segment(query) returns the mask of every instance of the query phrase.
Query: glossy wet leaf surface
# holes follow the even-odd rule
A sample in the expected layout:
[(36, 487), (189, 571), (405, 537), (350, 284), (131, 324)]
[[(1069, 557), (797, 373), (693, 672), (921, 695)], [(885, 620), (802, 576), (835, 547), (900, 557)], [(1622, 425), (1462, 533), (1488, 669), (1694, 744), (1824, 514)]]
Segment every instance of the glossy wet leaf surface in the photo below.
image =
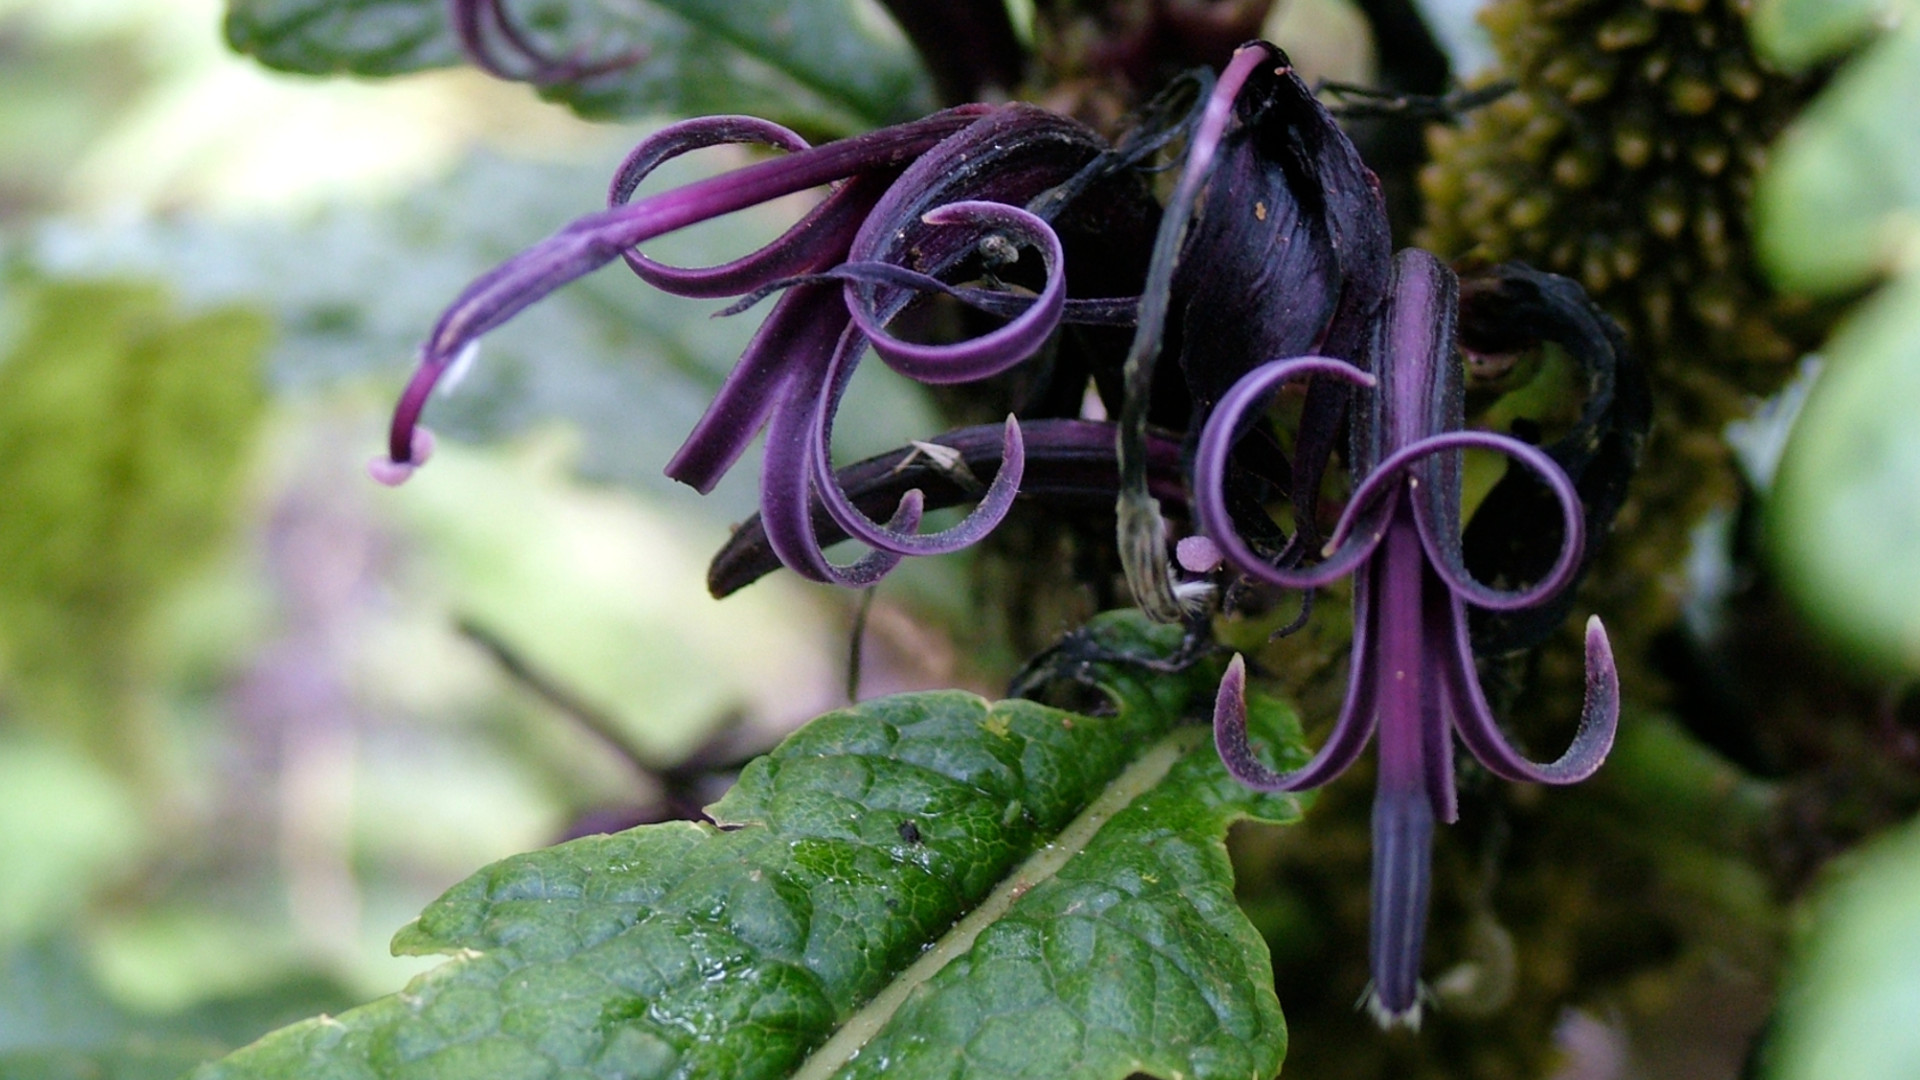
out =
[[(396, 951), (454, 957), (391, 998), (283, 1030), (197, 1074), (204, 1080), (252, 1077), (1036, 1076), (1273, 1076), (1286, 1043), (1264, 945), (1235, 905), (1223, 834), (1234, 820), (1294, 821), (1297, 801), (1244, 791), (1217, 764), (1205, 729), (1185, 722), (1207, 704), (1216, 666), (1171, 678), (1096, 657), (1076, 666), (1101, 684), (1114, 707), (1093, 715), (948, 691), (890, 697), (820, 717), (751, 767), (705, 822), (648, 826), (508, 859), (456, 886), (395, 938)], [(1124, 619), (1099, 624), (1105, 649), (1158, 653), (1171, 647), (1167, 630)], [(1297, 758), (1297, 727), (1289, 711), (1268, 702), (1257, 720)]]
[[(779, 120), (811, 131), (842, 134), (915, 115), (932, 104), (925, 75), (903, 39), (878, 8), (859, 0), (668, 0), (621, 4), (598, 0), (508, 0), (507, 11), (550, 56), (594, 60), (637, 54), (639, 61), (578, 81), (553, 85), (544, 92), (591, 116), (636, 116), (654, 112), (682, 113), (743, 112)], [(389, 75), (458, 63), (462, 58), (447, 17), (445, 0), (230, 0), (226, 28), (229, 43), (272, 67), (293, 72)]]

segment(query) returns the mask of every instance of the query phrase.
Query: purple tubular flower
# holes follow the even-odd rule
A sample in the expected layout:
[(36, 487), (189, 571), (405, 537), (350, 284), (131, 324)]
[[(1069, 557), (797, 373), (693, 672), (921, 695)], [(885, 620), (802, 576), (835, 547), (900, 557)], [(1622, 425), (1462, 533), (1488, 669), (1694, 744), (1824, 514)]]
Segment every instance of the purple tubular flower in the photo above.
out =
[[(1202, 433), (1194, 470), (1195, 516), (1235, 569), (1269, 584), (1307, 589), (1352, 575), (1355, 630), (1347, 698), (1325, 746), (1301, 769), (1279, 775), (1252, 754), (1246, 733), (1244, 661), (1236, 656), (1220, 688), (1214, 720), (1218, 752), (1236, 779), (1260, 790), (1295, 791), (1322, 785), (1344, 771), (1378, 732), (1378, 786), (1373, 816), (1374, 860), (1370, 1008), (1383, 1025), (1419, 1023), (1418, 978), (1427, 907), (1431, 833), (1434, 821), (1456, 818), (1451, 745), (1453, 734), (1492, 773), (1512, 781), (1568, 785), (1594, 773), (1610, 749), (1618, 713), (1618, 684), (1609, 644), (1597, 617), (1586, 628), (1587, 690), (1579, 728), (1564, 756), (1546, 765), (1529, 761), (1501, 733), (1479, 684), (1468, 630), (1467, 607), (1516, 611), (1552, 602), (1570, 584), (1579, 567), (1586, 521), (1572, 482), (1552, 458), (1537, 448), (1500, 434), (1464, 430), (1462, 374), (1453, 349), (1457, 286), (1451, 271), (1427, 253), (1409, 249), (1396, 258), (1387, 307), (1376, 321), (1371, 345), (1375, 375), (1330, 357), (1298, 357), (1257, 367), (1227, 392)], [(1352, 417), (1353, 492), (1317, 565), (1277, 567), (1251, 550), (1225, 509), (1226, 464), (1238, 433), (1281, 384), (1313, 375), (1371, 388), (1372, 404)], [(1530, 470), (1552, 495), (1560, 512), (1560, 550), (1545, 573), (1529, 587), (1501, 591), (1474, 580), (1462, 562), (1460, 534), (1460, 449), (1498, 450)]]
[(463, 51), (476, 66), (500, 79), (528, 81), (540, 86), (588, 78), (630, 66), (644, 59), (645, 53), (638, 49), (599, 61), (588, 61), (578, 56), (564, 59), (552, 56), (533, 41), (504, 7), (504, 0), (448, 0), (448, 17)]
[[(387, 461), (375, 463), (376, 477), (397, 483), (412, 471), (418, 418), (434, 386), (487, 332), (555, 289), (617, 258), (655, 288), (690, 297), (744, 296), (729, 312), (782, 289), (784, 293), (665, 472), (705, 493), (734, 465), (761, 427), (768, 431), (760, 501), (766, 543), (782, 562), (810, 580), (868, 585), (906, 556), (948, 552), (979, 540), (1005, 516), (1022, 482), (1025, 440), (1011, 416), (1001, 432), (1000, 467), (973, 511), (949, 530), (919, 534), (925, 495), (904, 490), (881, 522), (840, 488), (831, 461), (831, 434), (839, 402), (869, 346), (887, 365), (916, 380), (937, 384), (969, 382), (1001, 374), (1039, 350), (1064, 320), (1104, 323), (1131, 320), (1132, 297), (1067, 297), (1066, 255), (1059, 233), (1026, 205), (1075, 178), (1109, 148), (1086, 127), (1031, 106), (962, 106), (910, 123), (815, 148), (786, 127), (747, 117), (709, 117), (671, 125), (641, 143), (615, 173), (606, 210), (580, 219), (475, 281), (443, 315), (422, 351), (421, 364), (395, 410)], [(793, 193), (837, 182), (828, 195), (779, 238), (742, 258), (712, 267), (676, 268), (648, 258), (636, 246), (656, 236)], [(786, 150), (785, 156), (636, 201), (635, 190), (662, 163), (695, 149), (739, 142)], [(956, 343), (926, 344), (898, 337), (889, 324), (915, 301), (938, 293), (1004, 319), (1001, 325)], [(815, 507), (824, 511), (836, 536), (852, 536), (874, 549), (874, 554), (846, 568), (827, 561), (816, 536)], [(969, 286), (1002, 272), (1028, 288)]]
[[(993, 424), (962, 428), (922, 442), (840, 468), (834, 486), (817, 488), (809, 510), (813, 532), (824, 547), (849, 538), (823, 503), (818, 492), (838, 490), (864, 515), (885, 513), (910, 491), (922, 491), (928, 512), (979, 498), (984, 486), (977, 477), (1000, 470), (1004, 452), (1004, 426)], [(1019, 491), (1021, 498), (1042, 500), (1055, 507), (1097, 509), (1110, 506), (1118, 485), (1112, 423), (1074, 419), (1037, 419), (1022, 423), (1026, 460)], [(741, 524), (709, 565), (708, 589), (717, 598), (728, 596), (782, 566), (769, 542), (766, 524), (758, 515)], [(1148, 474), (1153, 495), (1184, 510), (1186, 501), (1184, 468), (1179, 440), (1150, 432)]]

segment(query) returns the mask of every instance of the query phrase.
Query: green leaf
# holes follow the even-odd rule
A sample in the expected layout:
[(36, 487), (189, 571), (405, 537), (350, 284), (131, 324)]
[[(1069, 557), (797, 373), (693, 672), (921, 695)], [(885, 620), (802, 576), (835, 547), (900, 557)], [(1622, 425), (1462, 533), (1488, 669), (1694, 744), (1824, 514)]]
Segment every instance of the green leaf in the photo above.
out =
[(141, 637), (158, 602), (177, 581), (218, 548), (227, 533), (264, 403), (259, 370), (268, 337), (266, 318), (236, 306), (186, 317), (176, 314), (160, 289), (138, 283), (40, 283), (27, 281), (15, 290), (23, 327), (11, 353), (0, 361), (0, 474), (5, 484), (0, 517), (0, 659), (23, 693), (25, 715), (75, 734), (104, 759), (135, 773), (153, 765), (127, 697), (139, 679)]
[(1920, 257), (1920, 125), (1913, 122), (1912, 103), (1920, 100), (1920, 18), (1913, 18), (1850, 63), (1782, 140), (1755, 196), (1761, 254), (1775, 281), (1792, 290), (1830, 293), (1854, 288)]
[(1756, 7), (1749, 26), (1755, 47), (1774, 63), (1796, 71), (1844, 51), (1897, 11), (1915, 8), (1911, 0), (1765, 0)]
[[(543, 92), (590, 116), (631, 116), (651, 113), (751, 112), (818, 132), (843, 134), (915, 115), (931, 106), (927, 78), (904, 40), (884, 15), (865, 0), (663, 0), (618, 4), (600, 0), (509, 0), (508, 10), (549, 55), (609, 58), (638, 53), (640, 61), (579, 82), (555, 85)], [(226, 26), (229, 43), (274, 68), (305, 73), (344, 72), (387, 75), (456, 63), (461, 54), (446, 17), (447, 0), (230, 0)]]
[[(1166, 676), (1113, 658), (1119, 653), (1165, 656), (1179, 635), (1129, 616), (1104, 620), (1061, 657), (1060, 670), (1083, 672), (1104, 689), (1107, 707), (1094, 716), (1017, 700), (992, 703), (955, 690), (886, 698), (817, 719), (746, 770), (734, 791), (710, 810), (717, 823), (652, 825), (505, 860), (455, 887), (395, 938), (395, 951), (454, 956), (394, 997), (283, 1030), (199, 1073), (200, 1080), (252, 1078), (778, 1076), (1102, 1077), (1262, 1077), (1276, 1074), (1286, 1041), (1264, 945), (1234, 904), (1223, 833), (1234, 819), (1296, 820), (1297, 799), (1251, 793), (1229, 780), (1202, 729), (1181, 721), (1207, 705), (1217, 666)], [(1270, 702), (1255, 711), (1264, 734), (1300, 758), (1292, 713)]]
[(1920, 673), (1920, 490), (1920, 362), (1920, 273), (1919, 269), (1890, 284), (1850, 317), (1825, 349), (1826, 368), (1814, 386), (1787, 445), (1770, 510), (1770, 539), (1786, 578), (1804, 608), (1858, 658), (1891, 669)]
[(1800, 944), (1799, 955), (1786, 981), (1764, 1073), (1768, 1080), (1873, 1080), (1920, 1075), (1920, 985), (1920, 921), (1913, 916), (1920, 907), (1920, 823), (1913, 823), (1848, 858), (1849, 863), (1821, 894), (1811, 929)]

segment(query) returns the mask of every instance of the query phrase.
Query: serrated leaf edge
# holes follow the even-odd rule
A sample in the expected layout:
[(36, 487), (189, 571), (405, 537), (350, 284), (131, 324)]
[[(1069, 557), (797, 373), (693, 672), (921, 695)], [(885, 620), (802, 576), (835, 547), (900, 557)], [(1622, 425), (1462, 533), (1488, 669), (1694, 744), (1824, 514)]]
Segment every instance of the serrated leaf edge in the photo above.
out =
[(1188, 726), (1161, 738), (1114, 779), (1101, 794), (1049, 842), (1028, 856), (976, 907), (952, 926), (933, 946), (860, 1009), (791, 1074), (792, 1080), (827, 1080), (852, 1060), (888, 1023), (913, 992), (970, 949), (977, 937), (1001, 918), (1033, 887), (1049, 880), (1086, 847), (1111, 819), (1156, 787), (1182, 759), (1207, 740), (1209, 730)]

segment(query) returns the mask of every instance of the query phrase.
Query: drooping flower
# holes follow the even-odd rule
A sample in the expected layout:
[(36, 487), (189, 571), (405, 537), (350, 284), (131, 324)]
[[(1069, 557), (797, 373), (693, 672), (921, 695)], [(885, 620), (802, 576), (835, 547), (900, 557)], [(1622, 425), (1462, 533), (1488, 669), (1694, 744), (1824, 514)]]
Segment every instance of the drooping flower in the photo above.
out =
[[(1200, 526), (1238, 571), (1272, 585), (1309, 590), (1352, 575), (1354, 637), (1346, 701), (1326, 744), (1296, 772), (1274, 774), (1252, 754), (1246, 734), (1244, 661), (1236, 656), (1221, 686), (1215, 712), (1216, 743), (1227, 768), (1242, 782), (1262, 790), (1297, 792), (1324, 784), (1346, 769), (1378, 734), (1378, 784), (1374, 808), (1370, 1007), (1383, 1024), (1419, 1022), (1418, 978), (1427, 911), (1433, 822), (1455, 820), (1452, 745), (1454, 736), (1493, 774), (1513, 781), (1567, 785), (1596, 771), (1611, 746), (1618, 710), (1618, 684), (1608, 640), (1596, 617), (1588, 621), (1586, 700), (1578, 731), (1565, 755), (1544, 766), (1527, 759), (1502, 734), (1478, 682), (1466, 608), (1518, 612), (1553, 602), (1569, 586), (1581, 565), (1586, 521), (1574, 483), (1546, 451), (1506, 435), (1464, 429), (1462, 372), (1455, 354), (1456, 281), (1451, 271), (1425, 251), (1408, 250), (1396, 257), (1388, 303), (1372, 327), (1372, 373), (1339, 359), (1307, 355), (1263, 364), (1232, 386), (1205, 425), (1195, 465), (1194, 500)], [(1336, 379), (1367, 389), (1370, 402), (1352, 411), (1350, 461), (1355, 487), (1318, 564), (1280, 567), (1254, 550), (1240, 534), (1225, 502), (1229, 455), (1246, 422), (1285, 383), (1309, 377)], [(1491, 588), (1469, 574), (1460, 547), (1461, 450), (1497, 450), (1525, 468), (1547, 489), (1560, 514), (1558, 551), (1537, 581), (1516, 589)]]
[[(1150, 396), (1162, 386), (1153, 373), (1163, 347), (1177, 355), (1189, 405), (1188, 427), (1196, 430), (1227, 388), (1252, 368), (1274, 357), (1308, 353), (1357, 360), (1366, 328), (1384, 294), (1390, 253), (1389, 232), (1379, 185), (1349, 140), (1276, 46), (1258, 40), (1239, 48), (1210, 93), (1191, 137), (1181, 176), (1161, 220), (1126, 367), (1126, 406), (1120, 417), (1123, 488), (1118, 504), (1122, 554), (1137, 602), (1153, 617), (1169, 620), (1181, 617), (1167, 577), (1164, 526), (1139, 469)], [(1296, 560), (1314, 541), (1313, 505), (1345, 411), (1347, 387), (1339, 380), (1315, 380), (1291, 462), (1271, 440), (1254, 440), (1244, 458), (1256, 476), (1299, 501), (1303, 526), (1286, 561)]]
[[(613, 180), (610, 209), (578, 220), (474, 282), (442, 316), (422, 351), (420, 367), (395, 410), (387, 461), (374, 463), (377, 477), (397, 483), (415, 466), (417, 421), (434, 385), (490, 330), (562, 285), (618, 258), (651, 285), (687, 297), (745, 296), (740, 307), (774, 291), (784, 292), (666, 472), (705, 493), (735, 463), (762, 426), (768, 430), (760, 497), (766, 540), (783, 563), (812, 580), (868, 585), (906, 556), (951, 551), (976, 541), (1004, 516), (1020, 486), (1024, 462), (1022, 431), (1010, 416), (1002, 432), (1002, 466), (965, 520), (936, 534), (916, 533), (925, 502), (918, 491), (905, 492), (885, 524), (871, 519), (837, 484), (829, 452), (838, 403), (868, 347), (893, 369), (928, 384), (966, 383), (1002, 373), (1033, 355), (1063, 320), (1105, 322), (1131, 318), (1131, 299), (1069, 299), (1063, 233), (1094, 248), (1125, 246), (1093, 225), (1150, 234), (1155, 219), (1143, 187), (1121, 171), (1103, 171), (1069, 203), (1051, 199), (1038, 214), (1024, 207), (1102, 162), (1113, 149), (1086, 127), (1029, 105), (967, 106), (816, 148), (770, 121), (718, 116), (673, 124), (637, 146)], [(719, 266), (695, 269), (664, 266), (639, 253), (636, 245), (661, 234), (819, 185), (838, 182), (829, 195), (779, 238), (751, 254)], [(629, 203), (644, 176), (673, 156), (721, 143), (757, 143), (789, 151), (785, 156)], [(888, 324), (916, 299), (941, 293), (1004, 318), (1002, 325), (955, 344), (924, 344), (894, 336)], [(817, 501), (837, 528), (874, 549), (853, 566), (834, 565), (823, 555), (810, 512)], [(1100, 290), (1125, 258), (1075, 273), (1074, 283)], [(950, 283), (999, 275), (1032, 282), (1032, 289), (958, 287)]]

